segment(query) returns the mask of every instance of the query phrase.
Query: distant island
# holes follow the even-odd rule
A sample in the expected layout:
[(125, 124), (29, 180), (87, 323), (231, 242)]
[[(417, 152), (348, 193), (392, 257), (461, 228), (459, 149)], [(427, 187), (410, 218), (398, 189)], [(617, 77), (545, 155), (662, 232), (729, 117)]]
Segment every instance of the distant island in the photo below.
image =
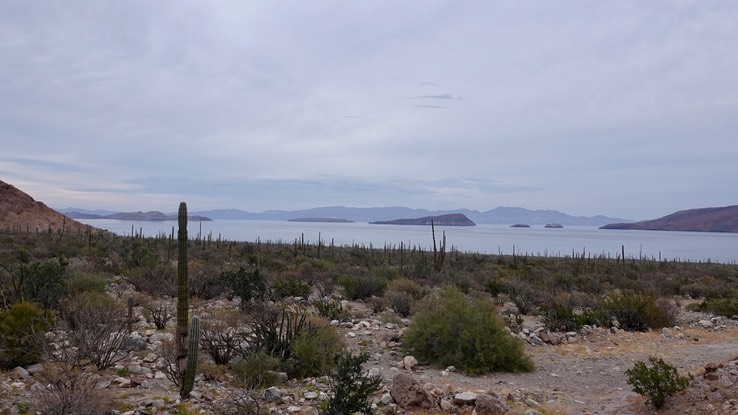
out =
[(399, 219), (387, 221), (380, 221), (368, 222), (372, 224), (409, 225), (430, 225), (432, 224), (440, 226), (476, 226), (476, 224), (463, 214), (457, 213), (449, 214), (434, 216), (429, 216), (411, 219)]
[(339, 218), (333, 218), (308, 217), (304, 218), (296, 218), (288, 219), (288, 222), (305, 222), (326, 223), (354, 223), (355, 221)]
[(549, 223), (544, 226), (544, 228), (563, 228), (563, 225), (562, 225), (558, 223)]
[[(168, 215), (158, 211), (136, 212), (119, 212), (106, 215), (100, 215), (96, 214), (84, 213), (74, 211), (67, 213), (67, 216), (76, 219), (110, 219), (132, 221), (177, 221), (177, 214), (170, 214)], [(200, 221), (212, 221), (212, 219), (208, 217), (197, 215), (188, 215), (188, 220), (193, 222)]]
[(526, 224), (514, 224), (509, 227), (516, 228), (530, 228), (530, 225)]
[(603, 226), (599, 229), (621, 229), (675, 231), (723, 232), (729, 232), (734, 233), (738, 232), (738, 205), (731, 206), (690, 209), (676, 212), (658, 219), (628, 223), (614, 223)]

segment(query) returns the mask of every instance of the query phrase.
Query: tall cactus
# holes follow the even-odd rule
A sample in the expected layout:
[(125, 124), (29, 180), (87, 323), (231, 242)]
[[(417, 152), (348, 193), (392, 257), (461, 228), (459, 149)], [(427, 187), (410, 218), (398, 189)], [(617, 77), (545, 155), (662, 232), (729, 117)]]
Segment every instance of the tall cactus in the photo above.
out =
[(177, 327), (176, 331), (177, 349), (177, 353), (176, 357), (179, 374), (180, 394), (182, 398), (188, 397), (189, 391), (185, 394), (184, 391), (185, 378), (187, 369), (187, 353), (188, 303), (188, 270), (187, 247), (188, 234), (187, 233), (187, 208), (185, 202), (181, 202), (179, 206), (178, 217), (178, 268), (177, 291)]
[(190, 325), (187, 352), (187, 365), (180, 393), (180, 397), (184, 398), (188, 397), (194, 386), (194, 380), (196, 373), (196, 369), (198, 357), (200, 333), (200, 318), (197, 316), (193, 316)]

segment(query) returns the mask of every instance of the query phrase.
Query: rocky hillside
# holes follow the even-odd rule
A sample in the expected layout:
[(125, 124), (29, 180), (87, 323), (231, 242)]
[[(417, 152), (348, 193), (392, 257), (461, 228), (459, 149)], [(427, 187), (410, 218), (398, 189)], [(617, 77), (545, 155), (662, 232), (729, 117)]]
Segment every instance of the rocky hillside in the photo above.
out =
[(668, 215), (658, 219), (631, 223), (616, 223), (603, 226), (601, 229), (627, 229), (650, 230), (681, 231), (726, 232), (738, 232), (738, 205), (731, 205), (733, 206), (704, 208), (684, 210)]
[(0, 231), (33, 232), (46, 231), (50, 228), (55, 232), (63, 228), (67, 232), (83, 232), (91, 227), (83, 224), (50, 208), (43, 203), (35, 200), (29, 195), (10, 184), (0, 181)]

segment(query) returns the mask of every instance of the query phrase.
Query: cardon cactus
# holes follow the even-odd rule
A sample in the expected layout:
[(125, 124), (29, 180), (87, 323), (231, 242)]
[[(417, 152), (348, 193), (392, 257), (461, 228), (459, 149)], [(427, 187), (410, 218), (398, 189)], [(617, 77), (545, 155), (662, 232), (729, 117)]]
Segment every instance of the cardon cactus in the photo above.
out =
[(200, 332), (200, 318), (197, 316), (193, 316), (190, 325), (187, 352), (187, 364), (184, 378), (180, 392), (180, 396), (185, 399), (193, 389), (198, 357)]
[(179, 383), (181, 387), (180, 393), (183, 398), (189, 394), (189, 390), (185, 395), (184, 388), (187, 361), (188, 309), (188, 270), (187, 247), (188, 234), (187, 233), (187, 208), (185, 202), (181, 202), (179, 206), (178, 219), (178, 268), (177, 291), (177, 327), (176, 331), (177, 351), (176, 359), (179, 372)]

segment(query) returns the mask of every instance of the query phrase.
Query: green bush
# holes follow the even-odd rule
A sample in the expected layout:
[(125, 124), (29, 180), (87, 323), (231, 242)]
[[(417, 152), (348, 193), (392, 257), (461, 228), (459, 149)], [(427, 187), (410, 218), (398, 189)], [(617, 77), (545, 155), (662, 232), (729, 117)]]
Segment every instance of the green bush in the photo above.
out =
[(655, 329), (672, 326), (676, 324), (676, 316), (674, 307), (667, 303), (650, 294), (641, 294), (633, 292), (613, 292), (604, 299), (603, 306), (603, 311), (607, 317), (615, 317), (618, 321), (621, 328), (633, 331), (641, 331), (649, 329)]
[(368, 360), (368, 355), (363, 353), (358, 355), (345, 354), (339, 356), (336, 360), (336, 371), (330, 375), (331, 398), (322, 405), (321, 411), (322, 415), (342, 415), (358, 413), (367, 414), (372, 413), (370, 398), (381, 386), (381, 376), (373, 377), (362, 372), (362, 364)]
[(92, 292), (105, 293), (107, 290), (107, 283), (104, 278), (94, 274), (79, 272), (73, 275), (67, 282), (67, 290), (71, 297), (84, 292)]
[(277, 371), (280, 365), (280, 360), (275, 357), (267, 355), (264, 351), (260, 351), (250, 356), (236, 362), (232, 366), (232, 372), (236, 381), (239, 386), (247, 389), (264, 388), (274, 385), (278, 381)]
[(480, 298), (469, 301), (464, 294), (455, 287), (447, 286), (442, 289), (438, 295), (428, 296), (420, 302), (418, 310), (403, 339), (403, 346), (417, 357), (444, 367), (451, 365), (458, 367), (470, 374), (479, 374), (494, 371), (530, 371), (534, 368), (531, 359), (524, 354), (523, 344), (507, 332), (503, 321), (496, 315), (494, 303), (490, 299)]
[(342, 318), (346, 316), (346, 313), (342, 306), (341, 302), (335, 299), (320, 299), (313, 302), (313, 304), (319, 316), (323, 317), (329, 320), (337, 320)]
[(309, 322), (310, 329), (302, 331), (297, 337), (292, 345), (292, 355), (297, 361), (297, 371), (300, 376), (305, 377), (314, 377), (326, 374), (335, 366), (335, 356), (339, 354), (343, 348), (343, 341), (336, 329), (323, 319), (314, 319)]
[(40, 361), (43, 349), (43, 332), (49, 327), (49, 322), (43, 310), (34, 304), (26, 302), (15, 303), (5, 311), (0, 312), (0, 367), (11, 368), (18, 366), (26, 366)]
[(305, 282), (292, 278), (286, 277), (277, 279), (272, 283), (271, 288), (272, 297), (277, 300), (289, 297), (301, 297), (307, 299), (310, 293), (310, 286)]
[(543, 307), (542, 312), (545, 326), (551, 330), (558, 331), (574, 331), (579, 330), (583, 325), (599, 324), (600, 320), (599, 316), (595, 313), (587, 310), (580, 312), (576, 312), (573, 308), (563, 305), (558, 305), (550, 307)]
[(219, 279), (225, 286), (229, 290), (230, 296), (235, 296), (239, 297), (241, 301), (240, 305), (242, 310), (246, 309), (252, 301), (256, 301), (264, 299), (267, 290), (264, 280), (258, 267), (251, 267), (241, 266), (237, 269), (225, 271), (220, 274)]
[(338, 284), (343, 287), (345, 296), (351, 300), (366, 299), (372, 296), (382, 296), (383, 293), (387, 284), (387, 280), (382, 277), (369, 274), (371, 275), (359, 275), (355, 276), (349, 275), (342, 275), (338, 277)]
[(419, 284), (406, 278), (400, 278), (390, 281), (385, 292), (384, 296), (390, 308), (402, 317), (407, 317), (411, 314), (412, 308), (415, 302), (424, 296), (424, 290)]
[(738, 298), (707, 298), (698, 306), (699, 311), (712, 313), (712, 314), (729, 317), (734, 315), (738, 315)]
[(679, 376), (675, 367), (665, 362), (661, 358), (649, 357), (650, 365), (643, 362), (636, 362), (633, 368), (626, 370), (628, 384), (633, 387), (633, 391), (646, 397), (651, 404), (657, 408), (662, 407), (668, 397), (688, 387), (691, 381), (691, 377)]

